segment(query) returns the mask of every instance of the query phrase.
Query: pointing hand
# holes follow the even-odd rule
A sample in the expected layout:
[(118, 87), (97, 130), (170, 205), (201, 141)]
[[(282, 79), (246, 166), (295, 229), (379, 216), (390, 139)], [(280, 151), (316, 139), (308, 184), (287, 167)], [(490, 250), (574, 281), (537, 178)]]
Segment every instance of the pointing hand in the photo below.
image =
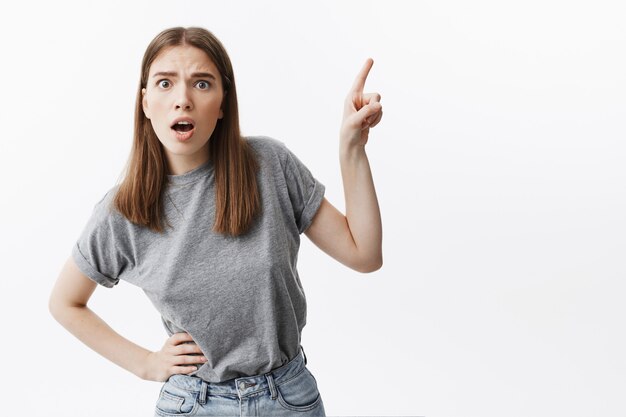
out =
[(368, 74), (373, 64), (373, 60), (368, 58), (356, 78), (345, 100), (343, 119), (340, 131), (340, 136), (341, 146), (349, 147), (356, 146), (363, 146), (368, 142), (369, 129), (377, 125), (380, 121), (382, 117), (382, 106), (380, 102), (381, 98), (380, 94), (376, 93), (363, 93), (365, 82)]

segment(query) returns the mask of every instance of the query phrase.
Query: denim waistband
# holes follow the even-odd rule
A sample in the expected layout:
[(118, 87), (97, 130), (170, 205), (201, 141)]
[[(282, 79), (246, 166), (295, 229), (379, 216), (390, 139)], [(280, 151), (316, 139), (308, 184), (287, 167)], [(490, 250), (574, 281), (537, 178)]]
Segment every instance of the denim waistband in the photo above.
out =
[(241, 377), (221, 382), (208, 382), (198, 377), (184, 374), (174, 374), (169, 377), (168, 382), (173, 384), (177, 387), (186, 390), (200, 393), (199, 398), (201, 403), (205, 403), (207, 395), (222, 395), (243, 398), (261, 391), (269, 390), (275, 399), (276, 393), (275, 386), (289, 380), (299, 374), (305, 367), (307, 362), (302, 345), (299, 353), (292, 360), (280, 367), (274, 369), (267, 373), (253, 376)]

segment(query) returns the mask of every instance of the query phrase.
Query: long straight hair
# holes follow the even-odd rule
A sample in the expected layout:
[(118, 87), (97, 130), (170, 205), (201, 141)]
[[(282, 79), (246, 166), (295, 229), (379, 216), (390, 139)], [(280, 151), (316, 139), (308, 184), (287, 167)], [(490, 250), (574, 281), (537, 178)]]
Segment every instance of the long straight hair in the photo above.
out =
[(255, 175), (259, 167), (252, 148), (241, 135), (240, 130), (235, 80), (230, 59), (221, 42), (207, 29), (196, 27), (175, 27), (164, 30), (153, 39), (145, 51), (141, 67), (141, 76), (136, 99), (133, 147), (126, 166), (124, 177), (113, 200), (114, 207), (131, 222), (160, 233), (164, 232), (164, 221), (171, 227), (163, 212), (164, 191), (167, 185), (166, 156), (162, 145), (143, 111), (141, 89), (147, 86), (150, 66), (163, 49), (171, 46), (190, 45), (203, 50), (218, 68), (222, 80), (224, 99), (222, 106), (223, 116), (218, 122), (209, 140), (209, 159), (214, 166), (215, 190), (215, 220), (212, 231), (226, 235), (237, 236), (245, 233), (253, 223), (260, 210), (260, 198)]

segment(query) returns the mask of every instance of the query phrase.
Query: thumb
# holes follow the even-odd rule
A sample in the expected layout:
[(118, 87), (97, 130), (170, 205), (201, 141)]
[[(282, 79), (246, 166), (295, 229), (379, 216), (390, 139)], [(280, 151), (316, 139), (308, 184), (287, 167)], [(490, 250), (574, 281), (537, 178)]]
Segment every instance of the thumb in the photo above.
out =
[(373, 102), (363, 107), (355, 114), (358, 123), (363, 123), (369, 116), (373, 115), (379, 111), (380, 111), (382, 107), (381, 103), (377, 102)]

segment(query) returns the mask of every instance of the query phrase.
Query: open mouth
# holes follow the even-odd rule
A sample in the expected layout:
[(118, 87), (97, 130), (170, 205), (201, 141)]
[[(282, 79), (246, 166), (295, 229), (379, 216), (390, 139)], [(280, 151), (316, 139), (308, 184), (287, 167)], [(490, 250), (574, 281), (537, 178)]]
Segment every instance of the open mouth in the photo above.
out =
[(178, 132), (187, 132), (191, 131), (194, 127), (195, 126), (191, 123), (186, 121), (180, 121), (171, 126), (172, 129)]

